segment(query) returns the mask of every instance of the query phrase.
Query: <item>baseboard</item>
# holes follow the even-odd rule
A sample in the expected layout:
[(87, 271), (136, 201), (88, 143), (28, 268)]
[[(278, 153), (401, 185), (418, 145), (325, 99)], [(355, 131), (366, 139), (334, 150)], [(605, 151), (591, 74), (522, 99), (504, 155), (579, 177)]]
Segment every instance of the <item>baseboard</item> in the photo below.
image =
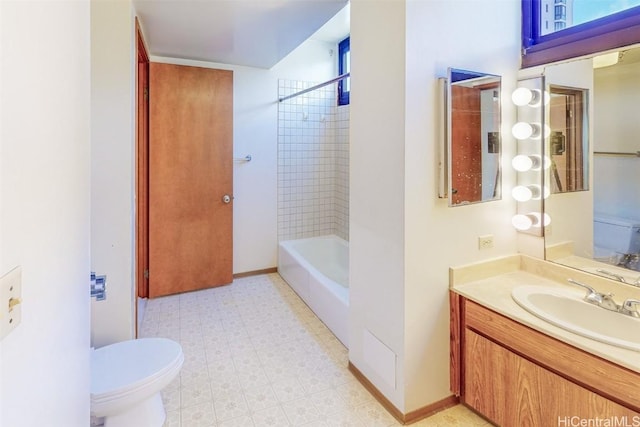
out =
[(406, 414), (404, 423), (409, 424), (414, 423), (430, 416), (436, 413), (446, 409), (454, 406), (460, 403), (459, 397), (452, 395), (441, 400), (417, 409)]
[(273, 267), (265, 269), (264, 269), (245, 272), (233, 274), (233, 279), (248, 277), (258, 275), (276, 273), (277, 271), (277, 267)]
[(401, 411), (378, 390), (376, 386), (367, 379), (358, 368), (349, 361), (348, 366), (349, 370), (355, 377), (394, 418), (404, 425), (414, 423), (436, 413), (453, 406), (459, 403), (459, 398), (453, 395), (446, 398), (405, 414)]

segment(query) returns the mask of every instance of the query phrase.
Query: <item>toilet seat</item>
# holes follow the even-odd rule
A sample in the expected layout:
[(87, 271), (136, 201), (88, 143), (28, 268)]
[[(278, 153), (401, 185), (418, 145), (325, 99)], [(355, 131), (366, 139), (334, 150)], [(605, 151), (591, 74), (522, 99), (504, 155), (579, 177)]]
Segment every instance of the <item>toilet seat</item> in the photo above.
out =
[(182, 366), (184, 357), (181, 346), (177, 343), (171, 340), (163, 338), (145, 338), (121, 342), (106, 346), (93, 351), (91, 357), (91, 414), (98, 417), (106, 416), (125, 411), (158, 392), (167, 385), (175, 378)]

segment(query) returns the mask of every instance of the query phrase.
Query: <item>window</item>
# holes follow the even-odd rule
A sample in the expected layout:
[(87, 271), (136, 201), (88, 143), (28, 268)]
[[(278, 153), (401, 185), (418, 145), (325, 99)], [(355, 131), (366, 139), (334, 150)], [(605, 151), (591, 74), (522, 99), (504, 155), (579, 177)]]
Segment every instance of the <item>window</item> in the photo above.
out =
[[(338, 59), (339, 63), (339, 75), (350, 73), (350, 39), (349, 37), (339, 43), (338, 49), (339, 55)], [(338, 105), (348, 105), (350, 102), (350, 77), (338, 81)]]
[[(633, 44), (640, 42), (640, 0), (628, 0), (624, 2), (595, 1), (590, 0), (522, 0), (522, 45), (523, 49), (522, 66), (527, 67), (590, 54)], [(548, 13), (549, 5), (553, 5), (553, 16)]]

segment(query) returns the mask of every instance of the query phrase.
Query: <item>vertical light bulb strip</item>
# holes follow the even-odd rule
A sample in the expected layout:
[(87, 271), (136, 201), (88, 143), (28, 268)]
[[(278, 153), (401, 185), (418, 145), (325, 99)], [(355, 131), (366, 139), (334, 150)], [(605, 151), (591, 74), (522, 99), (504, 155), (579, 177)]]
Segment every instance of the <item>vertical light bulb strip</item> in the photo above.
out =
[(517, 119), (511, 129), (517, 149), (517, 154), (512, 160), (512, 166), (516, 172), (517, 182), (510, 193), (516, 202), (516, 213), (512, 219), (512, 225), (518, 231), (543, 237), (543, 228), (550, 223), (550, 217), (543, 212), (544, 199), (549, 196), (549, 191), (544, 184), (544, 175), (550, 166), (550, 160), (544, 156), (543, 143), (550, 133), (550, 129), (545, 122), (545, 106), (549, 101), (549, 96), (544, 89), (544, 77), (520, 80), (517, 87), (512, 94), (512, 100), (517, 110)]

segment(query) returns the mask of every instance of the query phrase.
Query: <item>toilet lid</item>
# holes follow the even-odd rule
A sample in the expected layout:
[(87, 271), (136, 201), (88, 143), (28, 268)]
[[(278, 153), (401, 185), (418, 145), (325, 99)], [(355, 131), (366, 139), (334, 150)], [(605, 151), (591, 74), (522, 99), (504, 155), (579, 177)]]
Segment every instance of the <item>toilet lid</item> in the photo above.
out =
[(174, 341), (164, 338), (144, 338), (111, 344), (93, 351), (91, 357), (91, 394), (96, 395), (108, 394), (132, 387), (150, 380), (173, 368), (176, 363), (181, 363), (183, 359), (182, 349), (180, 345)]
[(596, 213), (594, 216), (594, 221), (607, 224), (616, 225), (626, 227), (633, 227), (635, 228), (640, 226), (640, 220), (636, 219), (628, 218), (623, 218), (607, 215), (600, 214)]

